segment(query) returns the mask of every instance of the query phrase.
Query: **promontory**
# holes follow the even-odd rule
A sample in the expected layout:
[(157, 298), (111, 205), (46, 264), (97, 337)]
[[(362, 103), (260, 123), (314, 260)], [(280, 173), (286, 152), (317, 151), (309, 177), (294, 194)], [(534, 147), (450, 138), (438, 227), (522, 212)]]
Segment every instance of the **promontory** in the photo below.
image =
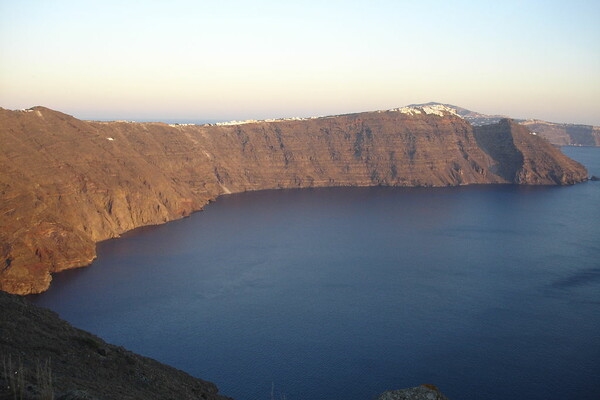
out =
[(265, 189), (337, 186), (445, 186), (479, 184), (566, 185), (587, 180), (588, 174), (583, 166), (563, 155), (560, 150), (522, 126), (506, 119), (491, 125), (475, 127), (447, 107), (440, 105), (424, 106), (315, 118), (256, 121), (209, 125), (170, 125), (162, 123), (105, 122), (85, 121), (42, 107), (16, 111), (0, 109), (0, 289), (17, 294), (40, 293), (49, 287), (52, 273), (89, 264), (95, 257), (95, 244), (140, 226), (158, 224), (187, 216), (223, 194)]

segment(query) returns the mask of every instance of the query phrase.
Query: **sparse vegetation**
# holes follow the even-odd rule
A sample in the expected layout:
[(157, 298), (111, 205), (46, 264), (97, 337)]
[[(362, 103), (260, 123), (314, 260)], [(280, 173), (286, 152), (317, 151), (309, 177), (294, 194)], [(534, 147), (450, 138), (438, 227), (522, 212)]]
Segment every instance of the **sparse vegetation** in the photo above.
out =
[(166, 398), (175, 399), (226, 400), (219, 393), (214, 384), (193, 377), (183, 372), (148, 358), (134, 354), (121, 347), (110, 345), (100, 338), (75, 328), (50, 311), (34, 306), (25, 299), (0, 291), (0, 368), (0, 400), (132, 399), (161, 400)]
[(3, 371), (3, 390), (13, 397), (16, 400), (22, 400), (25, 387), (24, 369), (21, 358), (19, 358), (13, 363), (12, 355), (9, 354), (8, 357), (4, 356), (2, 357)]
[(49, 359), (42, 361), (38, 359), (35, 360), (35, 370), (28, 368), (23, 362), (21, 357), (14, 358), (12, 354), (2, 355), (2, 375), (0, 379), (1, 385), (0, 395), (2, 399), (7, 399), (22, 400), (27, 399), (54, 400), (54, 393), (52, 385), (52, 377), (51, 360)]

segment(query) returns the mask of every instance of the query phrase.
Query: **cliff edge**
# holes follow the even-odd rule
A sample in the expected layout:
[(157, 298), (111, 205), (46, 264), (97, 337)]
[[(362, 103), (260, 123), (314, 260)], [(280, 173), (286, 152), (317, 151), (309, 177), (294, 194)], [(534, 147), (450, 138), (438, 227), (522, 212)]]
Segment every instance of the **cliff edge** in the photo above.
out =
[(421, 386), (399, 390), (387, 391), (380, 395), (376, 400), (450, 400), (440, 392), (438, 388), (433, 385), (423, 384)]
[(317, 118), (250, 122), (218, 125), (171, 125), (160, 123), (104, 122), (82, 121), (68, 115), (42, 107), (16, 111), (0, 109), (0, 274), (0, 289), (17, 294), (40, 293), (49, 287), (52, 273), (89, 264), (95, 257), (95, 243), (121, 234), (137, 227), (162, 223), (187, 216), (223, 194), (253, 190), (326, 186), (442, 186), (499, 183), (543, 185), (571, 184), (588, 179), (585, 168), (565, 156), (547, 142), (508, 120), (476, 129), (450, 109), (442, 106), (424, 106)]

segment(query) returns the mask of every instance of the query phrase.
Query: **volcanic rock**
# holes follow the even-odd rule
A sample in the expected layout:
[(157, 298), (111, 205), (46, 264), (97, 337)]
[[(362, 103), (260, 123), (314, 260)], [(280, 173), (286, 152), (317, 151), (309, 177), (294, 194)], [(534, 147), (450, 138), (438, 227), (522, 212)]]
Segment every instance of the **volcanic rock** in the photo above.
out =
[[(560, 123), (556, 123), (533, 119), (514, 119), (517, 123), (526, 127), (535, 135), (541, 136), (556, 146), (572, 145), (577, 146), (600, 146), (600, 126), (595, 126), (578, 124)], [(434, 102), (419, 104), (412, 106), (443, 106), (448, 108), (468, 121), (474, 126), (478, 126), (495, 124), (509, 117), (502, 115), (494, 115), (484, 114), (453, 105)]]
[(569, 159), (543, 139), (508, 120), (476, 129), (449, 108), (429, 106), (306, 119), (262, 121), (221, 125), (169, 125), (161, 123), (104, 122), (82, 121), (68, 115), (42, 107), (18, 111), (0, 110), (0, 289), (17, 294), (40, 293), (49, 287), (52, 273), (89, 264), (95, 257), (95, 243), (121, 234), (137, 227), (162, 223), (187, 216), (222, 194), (267, 189), (336, 186), (442, 186), (509, 183), (541, 185), (570, 184), (587, 180), (587, 171), (581, 165)]
[(191, 376), (184, 372), (110, 344), (91, 334), (73, 327), (61, 319), (53, 312), (33, 305), (23, 298), (0, 291), (0, 357), (3, 365), (0, 371), (0, 399), (46, 399), (53, 398), (67, 400), (127, 399), (179, 399), (224, 400), (229, 399), (218, 394), (217, 387), (213, 384)]
[(406, 389), (385, 392), (376, 399), (378, 400), (448, 400), (448, 398), (441, 393), (438, 388), (432, 385), (425, 384), (420, 386)]

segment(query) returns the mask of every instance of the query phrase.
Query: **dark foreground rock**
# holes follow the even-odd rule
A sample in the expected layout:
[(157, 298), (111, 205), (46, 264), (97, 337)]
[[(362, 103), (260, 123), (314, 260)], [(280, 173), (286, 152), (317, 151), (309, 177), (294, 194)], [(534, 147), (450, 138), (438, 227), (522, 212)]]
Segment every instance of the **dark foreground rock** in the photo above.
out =
[(588, 174), (584, 167), (565, 156), (546, 141), (511, 121), (505, 120), (493, 125), (474, 128), (464, 119), (446, 110), (406, 109), (361, 113), (302, 120), (266, 121), (227, 126), (190, 126), (155, 123), (101, 122), (82, 121), (65, 114), (42, 107), (21, 111), (0, 110), (0, 290), (18, 294), (40, 293), (49, 287), (52, 273), (87, 265), (95, 258), (95, 244), (141, 226), (159, 224), (186, 216), (223, 194), (269, 189), (335, 186), (392, 186), (433, 187), (480, 184), (567, 185), (587, 180)]
[[(73, 327), (52, 311), (33, 305), (23, 298), (0, 291), (0, 400), (83, 400), (134, 399), (145, 400), (162, 399), (185, 400), (197, 399), (204, 400), (232, 400), (219, 394), (216, 386), (212, 383), (195, 378), (184, 372), (110, 344), (89, 333)], [(377, 400), (448, 400), (434, 385), (424, 385), (414, 388), (385, 392)]]
[(392, 391), (388, 391), (379, 396), (377, 400), (448, 400), (448, 398), (441, 393), (438, 388), (432, 385), (421, 385), (421, 386), (405, 389)]
[(0, 399), (33, 399), (83, 400), (120, 399), (189, 399), (224, 400), (228, 398), (218, 394), (217, 388), (214, 384), (195, 378), (184, 372), (110, 344), (91, 334), (73, 327), (68, 323), (60, 319), (56, 313), (30, 304), (27, 300), (0, 291), (0, 388)]

